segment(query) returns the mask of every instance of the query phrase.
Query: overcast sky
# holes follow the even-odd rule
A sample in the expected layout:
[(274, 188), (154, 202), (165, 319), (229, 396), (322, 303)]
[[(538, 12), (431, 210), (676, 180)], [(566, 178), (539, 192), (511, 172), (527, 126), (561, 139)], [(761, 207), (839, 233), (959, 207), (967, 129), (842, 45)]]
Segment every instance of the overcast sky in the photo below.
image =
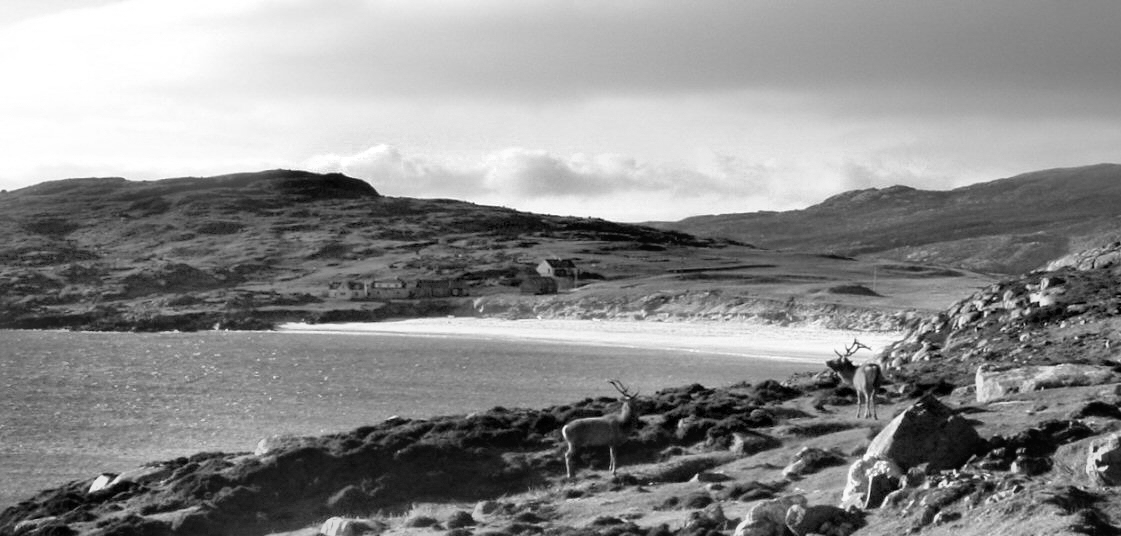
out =
[(592, 216), (618, 221), (675, 220), (691, 215), (802, 208), (845, 190), (901, 184), (939, 190), (1040, 169), (1121, 161), (1121, 1), (723, 0), (385, 1), (341, 0), (4, 0), (0, 26), (0, 188), (13, 189), (56, 178), (116, 175), (139, 180), (281, 168), (338, 171), (367, 180), (384, 195), (453, 198), (550, 214)]

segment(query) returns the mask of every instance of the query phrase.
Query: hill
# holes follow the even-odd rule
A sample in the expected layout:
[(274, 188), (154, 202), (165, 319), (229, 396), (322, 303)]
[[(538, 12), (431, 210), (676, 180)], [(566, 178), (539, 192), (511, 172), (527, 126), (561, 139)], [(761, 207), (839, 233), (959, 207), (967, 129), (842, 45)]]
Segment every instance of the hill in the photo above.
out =
[(905, 186), (849, 191), (803, 210), (698, 216), (675, 222), (650, 223), (654, 227), (713, 237), (723, 237), (766, 248), (829, 252), (844, 255), (865, 255), (911, 262), (942, 264), (985, 272), (1015, 274), (1039, 268), (1054, 258), (1121, 239), (1121, 165), (1102, 164), (1083, 167), (1046, 170), (945, 191), (926, 191)]
[[(700, 307), (714, 318), (743, 317), (774, 319), (839, 317), (831, 310), (896, 312), (940, 308), (965, 292), (989, 282), (984, 275), (915, 264), (870, 262), (856, 258), (768, 251), (726, 239), (700, 238), (682, 232), (594, 219), (541, 215), (447, 199), (421, 199), (384, 196), (367, 182), (341, 175), (275, 170), (262, 172), (141, 182), (117, 178), (91, 178), (54, 181), (0, 194), (0, 327), (164, 330), (168, 329), (267, 328), (280, 321), (376, 320), (404, 316), (475, 314), (551, 316), (596, 314), (631, 317), (695, 315)], [(350, 300), (329, 295), (329, 286), (357, 280), (455, 281), (468, 298)], [(522, 295), (519, 286), (542, 260), (551, 258), (574, 259), (579, 269), (578, 291), (543, 297)], [(894, 320), (871, 319), (879, 327)]]

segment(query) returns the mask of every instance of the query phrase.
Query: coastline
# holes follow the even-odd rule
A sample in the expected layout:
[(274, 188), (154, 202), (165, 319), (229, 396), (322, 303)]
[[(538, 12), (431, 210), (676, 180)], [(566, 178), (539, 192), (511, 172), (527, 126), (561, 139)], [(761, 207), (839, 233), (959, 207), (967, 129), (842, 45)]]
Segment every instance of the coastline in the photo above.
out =
[[(277, 326), (277, 331), (289, 333), (334, 333), (458, 337), (531, 340), (546, 343), (626, 347), (741, 356), (746, 358), (809, 362), (832, 357), (834, 349), (841, 349), (855, 338), (870, 347), (874, 353), (902, 337), (902, 332), (876, 332), (832, 329), (809, 326), (783, 326), (729, 322), (672, 322), (548, 319), (527, 319), (511, 320), (492, 318), (446, 317), (442, 318), (422, 318), (377, 322), (326, 323), (322, 324), (286, 323)], [(862, 359), (875, 354), (863, 354)]]

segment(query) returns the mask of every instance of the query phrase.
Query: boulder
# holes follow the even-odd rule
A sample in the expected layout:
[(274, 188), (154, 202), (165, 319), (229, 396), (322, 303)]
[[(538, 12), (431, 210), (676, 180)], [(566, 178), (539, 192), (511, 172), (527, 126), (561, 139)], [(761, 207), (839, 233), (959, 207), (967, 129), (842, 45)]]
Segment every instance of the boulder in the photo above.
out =
[(891, 460), (902, 470), (925, 463), (929, 464), (929, 470), (936, 471), (959, 467), (984, 446), (985, 442), (971, 425), (931, 395), (926, 395), (898, 415), (872, 440), (865, 454), (865, 458), (882, 458)]
[(92, 494), (106, 489), (116, 476), (116, 474), (110, 473), (103, 473), (96, 477), (88, 489), (87, 493)]
[(887, 494), (898, 488), (903, 473), (895, 462), (889, 459), (875, 456), (865, 456), (851, 465), (848, 474), (846, 485), (843, 492), (840, 507), (845, 508), (854, 507), (865, 508), (879, 508)]
[(805, 506), (807, 501), (803, 495), (789, 495), (783, 497), (759, 502), (750, 510), (745, 518), (735, 529), (733, 536), (784, 536), (787, 530), (786, 519), (788, 510), (794, 505)]
[(352, 518), (338, 517), (331, 517), (324, 522), (318, 532), (324, 536), (355, 536), (373, 534), (378, 534), (384, 531), (386, 527), (377, 522)]
[(461, 528), (475, 525), (476, 521), (470, 513), (462, 510), (458, 510), (450, 514), (444, 525), (449, 529)]
[(795, 504), (788, 508), (786, 519), (786, 525), (795, 536), (806, 536), (810, 534), (818, 534), (826, 536), (847, 536), (853, 533), (858, 528), (858, 524), (854, 522), (848, 512), (840, 508), (827, 505), (804, 506)]
[(1099, 485), (1110, 486), (1121, 485), (1121, 434), (1113, 433), (1108, 436), (1091, 441), (1086, 461), (1085, 470), (1091, 481)]
[(1085, 386), (1117, 382), (1121, 379), (1111, 368), (1099, 366), (1063, 363), (1049, 366), (1032, 366), (1000, 371), (986, 371), (983, 365), (978, 368), (975, 376), (976, 398), (978, 402), (988, 402), (1013, 394), (1060, 387)]

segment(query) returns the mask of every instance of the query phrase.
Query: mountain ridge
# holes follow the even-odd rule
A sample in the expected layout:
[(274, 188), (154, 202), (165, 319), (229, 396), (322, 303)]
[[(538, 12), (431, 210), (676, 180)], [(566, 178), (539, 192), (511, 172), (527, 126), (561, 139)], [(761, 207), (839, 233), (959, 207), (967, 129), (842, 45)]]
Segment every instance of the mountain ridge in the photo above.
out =
[(683, 231), (700, 236), (720, 236), (767, 248), (828, 251), (844, 255), (870, 255), (898, 260), (947, 264), (969, 269), (1014, 275), (1040, 267), (1056, 257), (1115, 241), (1121, 233), (1121, 164), (1098, 164), (1088, 166), (1043, 170), (943, 191), (922, 190), (903, 185), (843, 192), (802, 210), (697, 216), (674, 222), (649, 222), (653, 227)]

